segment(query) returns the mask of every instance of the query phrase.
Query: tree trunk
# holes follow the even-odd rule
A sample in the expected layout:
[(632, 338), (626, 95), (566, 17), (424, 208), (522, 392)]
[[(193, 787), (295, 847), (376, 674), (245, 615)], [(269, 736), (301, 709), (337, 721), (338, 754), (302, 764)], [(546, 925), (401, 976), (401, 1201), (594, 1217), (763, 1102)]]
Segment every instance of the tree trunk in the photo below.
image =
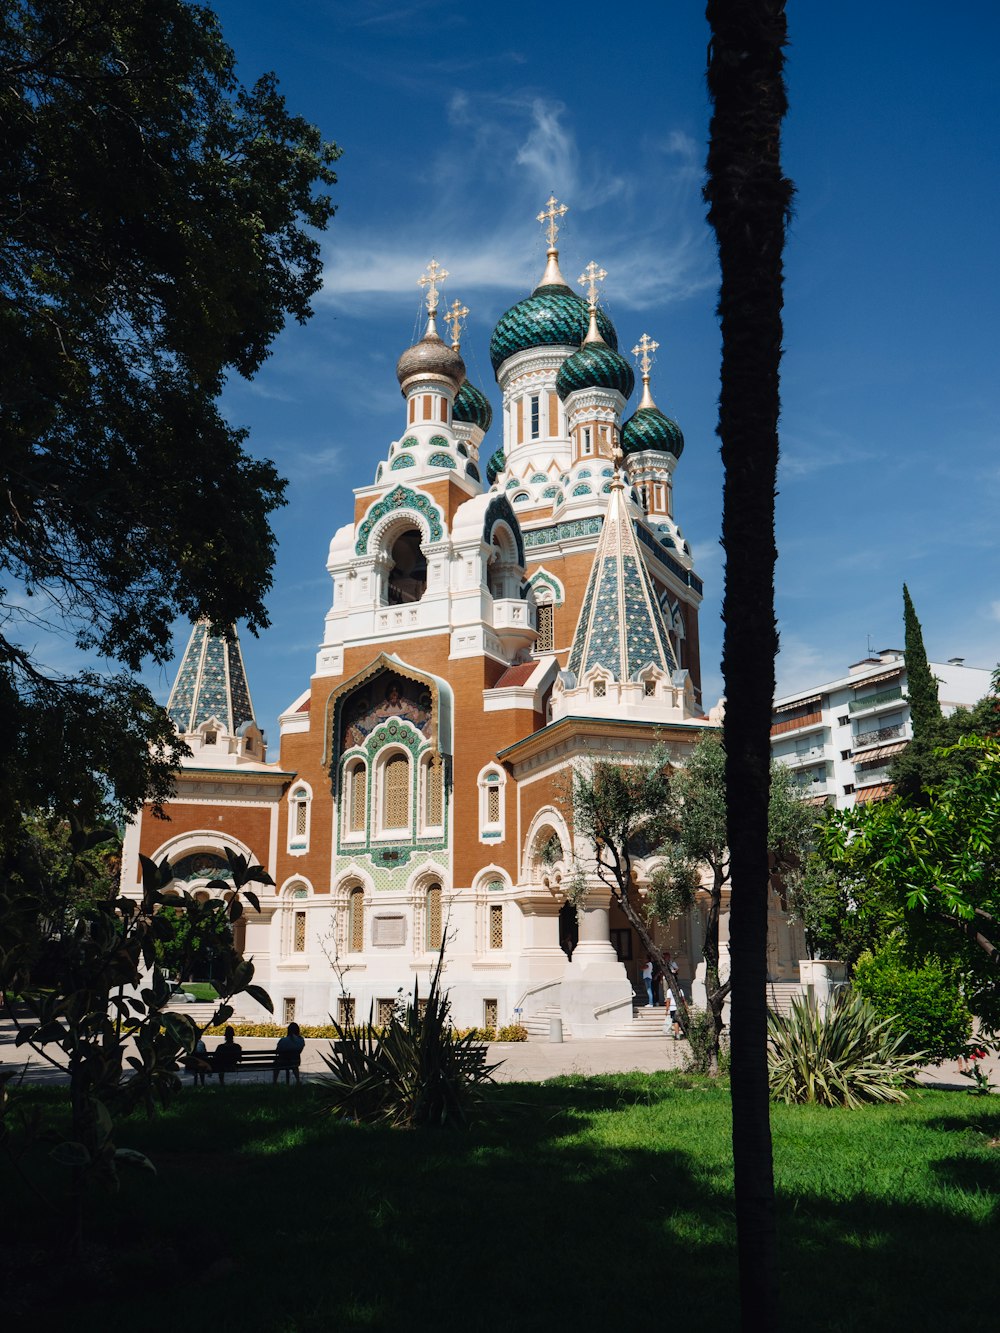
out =
[(777, 639), (774, 616), (774, 501), (777, 459), (778, 383), (782, 333), (782, 249), (792, 190), (780, 167), (780, 126), (787, 106), (782, 72), (786, 25), (783, 0), (708, 0), (707, 15), (711, 29), (708, 82), (713, 105), (705, 194), (720, 253), (722, 354), (719, 432), (725, 469), (723, 543), (726, 553), (723, 671), (727, 702), (724, 726), (731, 895), (732, 1072), (733, 1140), (742, 1329), (773, 1330), (778, 1322), (776, 1233), (766, 1054), (766, 955), (768, 868), (769, 737)]

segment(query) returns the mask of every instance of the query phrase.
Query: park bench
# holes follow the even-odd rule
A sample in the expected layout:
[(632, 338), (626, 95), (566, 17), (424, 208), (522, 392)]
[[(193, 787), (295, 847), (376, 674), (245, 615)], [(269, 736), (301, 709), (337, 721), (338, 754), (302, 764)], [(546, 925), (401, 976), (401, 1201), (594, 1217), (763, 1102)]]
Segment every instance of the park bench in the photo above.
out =
[[(233, 1076), (257, 1070), (273, 1071), (277, 1062), (278, 1073), (284, 1072), (286, 1084), (290, 1081), (291, 1075), (299, 1069), (301, 1058), (282, 1055), (279, 1059), (274, 1049), (252, 1050), (244, 1049), (239, 1064), (222, 1072), (227, 1076)], [(210, 1068), (204, 1072), (207, 1077), (221, 1072), (211, 1066), (213, 1051), (209, 1050), (208, 1057)], [(197, 1080), (197, 1073), (191, 1069), (192, 1076)]]

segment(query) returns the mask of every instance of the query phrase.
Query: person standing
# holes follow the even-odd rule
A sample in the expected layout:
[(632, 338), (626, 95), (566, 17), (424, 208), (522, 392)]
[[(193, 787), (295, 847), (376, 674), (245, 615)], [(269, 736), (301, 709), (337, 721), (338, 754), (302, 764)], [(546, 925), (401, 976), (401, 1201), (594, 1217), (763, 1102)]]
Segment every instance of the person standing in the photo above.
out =
[(647, 997), (647, 1004), (651, 1007), (653, 1004), (653, 966), (651, 958), (647, 957), (642, 969), (641, 974)]
[(677, 983), (674, 978), (667, 987), (665, 999), (668, 1012), (668, 1020), (672, 1028), (673, 1038), (676, 1042), (683, 1034), (680, 1026), (675, 993)]

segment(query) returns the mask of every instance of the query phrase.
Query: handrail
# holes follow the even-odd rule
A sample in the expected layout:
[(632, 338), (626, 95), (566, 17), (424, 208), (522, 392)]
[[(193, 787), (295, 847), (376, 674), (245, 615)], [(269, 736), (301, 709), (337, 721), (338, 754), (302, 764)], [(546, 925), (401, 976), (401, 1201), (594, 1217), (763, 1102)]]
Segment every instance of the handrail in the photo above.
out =
[(557, 978), (527, 989), (522, 995), (517, 1003), (514, 1007), (515, 1010), (523, 1008), (523, 1003), (528, 997), (538, 993), (554, 986), (560, 986), (562, 983), (562, 978)]
[(627, 1006), (631, 1010), (634, 1003), (634, 993), (630, 998), (609, 1003), (598, 1007), (593, 1010), (594, 1017), (597, 1018), (606, 1013)]

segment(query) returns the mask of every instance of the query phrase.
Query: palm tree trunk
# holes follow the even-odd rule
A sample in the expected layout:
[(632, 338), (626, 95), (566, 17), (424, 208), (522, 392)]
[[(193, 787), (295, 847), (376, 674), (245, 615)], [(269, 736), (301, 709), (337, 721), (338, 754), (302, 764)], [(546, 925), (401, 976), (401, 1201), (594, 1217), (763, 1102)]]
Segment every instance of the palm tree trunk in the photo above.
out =
[(768, 865), (769, 738), (777, 638), (774, 614), (774, 499), (778, 450), (779, 378), (782, 332), (782, 251), (792, 188), (780, 169), (780, 127), (787, 105), (782, 71), (786, 26), (783, 0), (708, 0), (707, 17), (712, 31), (707, 82), (714, 105), (705, 194), (720, 253), (722, 354), (719, 433), (725, 470), (723, 544), (726, 553), (723, 671), (727, 702), (724, 730), (731, 880), (732, 1088), (734, 1161), (742, 1330), (770, 1330), (778, 1323), (777, 1248), (766, 1056), (766, 957)]

